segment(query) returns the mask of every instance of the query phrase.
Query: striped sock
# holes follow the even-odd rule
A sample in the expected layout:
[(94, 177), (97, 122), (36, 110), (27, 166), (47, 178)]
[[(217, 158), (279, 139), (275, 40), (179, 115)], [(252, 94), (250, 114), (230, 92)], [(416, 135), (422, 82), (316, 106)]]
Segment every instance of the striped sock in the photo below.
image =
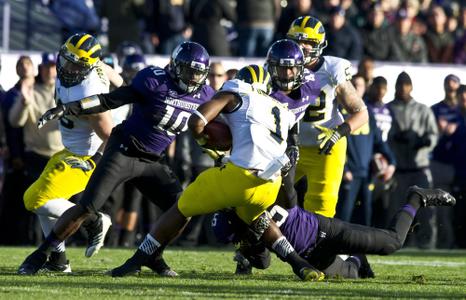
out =
[(139, 249), (148, 255), (152, 255), (155, 251), (161, 247), (161, 244), (153, 237), (149, 234), (147, 234), (143, 242), (140, 244)]
[(295, 250), (294, 249), (293, 247), (286, 238), (286, 237), (283, 236), (279, 238), (273, 243), (272, 248), (277, 254), (283, 258), (285, 258), (291, 253)]

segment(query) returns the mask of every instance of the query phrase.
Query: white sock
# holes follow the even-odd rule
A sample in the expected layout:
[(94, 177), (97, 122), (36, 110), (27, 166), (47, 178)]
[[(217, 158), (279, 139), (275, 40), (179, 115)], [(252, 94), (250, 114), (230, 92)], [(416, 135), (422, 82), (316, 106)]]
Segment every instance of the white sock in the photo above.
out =
[(140, 244), (139, 249), (145, 253), (149, 255), (152, 255), (161, 245), (156, 239), (149, 234), (147, 234), (143, 242)]
[[(38, 216), (42, 229), (44, 236), (48, 236), (52, 230), (59, 217), (67, 210), (71, 207), (75, 205), (75, 204), (65, 199), (54, 199), (49, 201), (35, 211)], [(65, 242), (63, 241), (55, 247), (54, 252), (65, 252)]]

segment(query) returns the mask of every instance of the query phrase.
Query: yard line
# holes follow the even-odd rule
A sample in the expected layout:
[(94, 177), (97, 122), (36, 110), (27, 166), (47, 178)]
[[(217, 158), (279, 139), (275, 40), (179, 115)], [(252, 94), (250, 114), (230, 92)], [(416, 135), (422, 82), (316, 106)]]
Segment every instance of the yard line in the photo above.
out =
[(370, 259), (370, 263), (386, 265), (397, 265), (418, 266), (440, 267), (442, 266), (447, 267), (461, 267), (466, 266), (466, 262), (459, 262), (437, 261), (408, 261), (392, 260), (388, 260)]

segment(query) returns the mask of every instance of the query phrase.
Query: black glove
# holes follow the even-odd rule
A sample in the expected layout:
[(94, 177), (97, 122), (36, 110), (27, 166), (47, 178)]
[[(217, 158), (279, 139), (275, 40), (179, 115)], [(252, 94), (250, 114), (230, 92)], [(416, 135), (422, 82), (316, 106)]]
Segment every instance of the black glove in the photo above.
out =
[(330, 129), (322, 126), (316, 125), (314, 126), (321, 132), (318, 136), (317, 139), (319, 143), (319, 154), (324, 154), (329, 155), (333, 146), (337, 143), (339, 139), (350, 134), (351, 130), (350, 126), (346, 123), (343, 123), (334, 129)]
[(52, 120), (57, 119), (61, 117), (65, 114), (66, 109), (64, 105), (63, 104), (59, 104), (58, 106), (48, 110), (39, 118), (37, 126), (39, 129), (43, 127), (46, 123)]
[(299, 147), (295, 145), (289, 145), (285, 152), (289, 159), (292, 166), (295, 166), (299, 160)]
[(431, 141), (428, 135), (426, 134), (425, 134), (421, 137), (417, 137), (415, 141), (414, 146), (413, 146), (415, 150), (417, 150), (423, 147), (428, 147), (431, 145)]

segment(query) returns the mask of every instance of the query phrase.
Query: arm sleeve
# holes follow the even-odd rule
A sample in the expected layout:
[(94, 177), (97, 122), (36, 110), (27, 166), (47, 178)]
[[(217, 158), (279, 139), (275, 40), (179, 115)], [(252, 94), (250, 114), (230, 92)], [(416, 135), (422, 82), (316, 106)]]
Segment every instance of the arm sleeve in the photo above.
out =
[(97, 95), (100, 104), (94, 105), (87, 107), (86, 102), (93, 97), (83, 99), (79, 101), (68, 103), (65, 105), (67, 108), (67, 114), (77, 115), (84, 114), (94, 114), (99, 113), (122, 106), (126, 104), (133, 103), (140, 99), (141, 95), (134, 89), (130, 86), (122, 86), (109, 93)]

